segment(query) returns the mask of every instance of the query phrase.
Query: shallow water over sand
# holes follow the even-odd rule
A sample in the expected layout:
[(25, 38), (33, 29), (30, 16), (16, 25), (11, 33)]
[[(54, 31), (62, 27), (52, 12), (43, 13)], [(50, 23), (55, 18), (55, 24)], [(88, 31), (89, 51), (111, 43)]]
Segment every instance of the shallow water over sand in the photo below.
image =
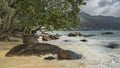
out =
[[(77, 53), (82, 54), (83, 54), (84, 57), (82, 59), (76, 60), (61, 60), (63, 61), (57, 60), (53, 60), (57, 62), (55, 63), (61, 64), (66, 66), (66, 68), (120, 68), (120, 51), (119, 47), (118, 49), (111, 49), (104, 47), (108, 45), (108, 43), (113, 42), (119, 43), (120, 45), (120, 38), (119, 33), (114, 33), (118, 35), (108, 35), (104, 36), (106, 35), (103, 36), (99, 33), (101, 32), (96, 33), (97, 36), (91, 37), (73, 37), (61, 36), (59, 40), (57, 40), (47, 41), (47, 43), (55, 44), (56, 45), (66, 50), (71, 50)], [(84, 39), (88, 40), (87, 42), (83, 42), (79, 41), (81, 40)], [(65, 40), (70, 40), (67, 42), (63, 41)], [(41, 42), (42, 42), (44, 41), (38, 40)], [(91, 33), (93, 32), (89, 33), (89, 34), (93, 34)], [(88, 34), (87, 32), (86, 34)]]

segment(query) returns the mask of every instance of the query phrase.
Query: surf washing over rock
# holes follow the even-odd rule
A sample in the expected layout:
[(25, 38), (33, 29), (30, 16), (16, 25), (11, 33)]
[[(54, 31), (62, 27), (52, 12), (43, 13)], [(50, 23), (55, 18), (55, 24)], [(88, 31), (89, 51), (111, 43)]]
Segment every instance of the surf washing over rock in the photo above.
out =
[[(35, 56), (39, 56), (51, 53), (54, 55), (50, 56), (47, 56), (43, 59), (48, 60), (53, 60), (55, 63), (66, 66), (64, 67), (67, 68), (120, 68), (120, 48), (115, 48), (111, 48), (107, 46), (111, 45), (111, 42), (114, 42), (115, 46), (116, 47), (116, 43), (118, 47), (119, 43), (120, 45), (120, 32), (116, 31), (110, 31), (114, 33), (112, 34), (107, 34), (103, 35), (102, 33), (108, 31), (54, 31), (53, 33), (49, 33), (53, 35), (56, 34), (63, 35), (58, 38), (60, 39), (45, 41), (43, 41), (41, 36), (39, 37), (33, 36), (31, 37), (38, 38), (38, 41), (34, 43), (33, 41), (31, 46), (29, 42), (25, 40), (24, 39), (24, 44), (14, 47), (11, 51), (6, 54), (6, 56), (29, 56), (33, 55)], [(72, 36), (69, 37), (68, 34), (72, 32), (77, 32), (81, 34), (82, 35)], [(76, 59), (74, 60), (68, 60), (70, 59)], [(93, 36), (88, 36), (89, 35), (95, 35)], [(18, 50), (17, 48), (21, 47)], [(24, 38), (27, 39), (29, 38)], [(85, 34), (86, 36), (84, 36)], [(30, 41), (32, 41), (31, 39)], [(17, 50), (16, 52), (16, 48)]]
[[(101, 33), (106, 32), (108, 32), (108, 31), (56, 31), (53, 33), (51, 34), (55, 34), (57, 33), (63, 35), (63, 36), (59, 37), (61, 38), (57, 40), (45, 41), (44, 42), (44, 43), (49, 43), (54, 44), (58, 46), (63, 49), (67, 50), (71, 50), (79, 54), (82, 54), (83, 55), (82, 59), (67, 61), (69, 60), (58, 61), (60, 60), (54, 60), (56, 63), (61, 64), (66, 66), (66, 68), (120, 68), (120, 48), (114, 49), (106, 47), (107, 46), (112, 42), (117, 43), (115, 44), (120, 44), (120, 31), (110, 31), (109, 32), (113, 32), (113, 34), (108, 34), (104, 35)], [(72, 32), (81, 32), (79, 33), (86, 35), (93, 34), (96, 36), (85, 37), (83, 36), (69, 37), (67, 35)], [(43, 42), (41, 39), (41, 37), (37, 40), (39, 40), (39, 42)], [(85, 42), (82, 41), (85, 40)]]

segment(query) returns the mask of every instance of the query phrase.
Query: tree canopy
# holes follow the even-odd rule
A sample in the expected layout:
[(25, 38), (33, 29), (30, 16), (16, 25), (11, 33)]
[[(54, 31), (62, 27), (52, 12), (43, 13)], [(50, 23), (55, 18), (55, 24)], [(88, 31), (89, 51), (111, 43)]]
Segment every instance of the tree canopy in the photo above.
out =
[(84, 5), (85, 5), (85, 4), (84, 0), (0, 0), (0, 18), (1, 22), (0, 25), (2, 24), (1, 28), (7, 29), (2, 31), (8, 31), (9, 28), (9, 32), (11, 27), (12, 29), (15, 25), (16, 28), (32, 29), (37, 26), (43, 26), (47, 28), (48, 29), (53, 29), (55, 30), (68, 28), (73, 27), (78, 25), (80, 21), (79, 17), (77, 16), (80, 11), (80, 10), (79, 6)]

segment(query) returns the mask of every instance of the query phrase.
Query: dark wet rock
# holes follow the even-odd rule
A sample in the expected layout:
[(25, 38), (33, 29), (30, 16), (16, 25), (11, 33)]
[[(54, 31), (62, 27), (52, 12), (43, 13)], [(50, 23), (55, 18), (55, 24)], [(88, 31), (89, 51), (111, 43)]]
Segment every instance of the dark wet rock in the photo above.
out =
[(49, 39), (50, 38), (54, 40), (57, 38), (53, 35), (49, 35)]
[(48, 36), (50, 35), (43, 35), (42, 38), (43, 41), (50, 41), (52, 39)]
[(76, 37), (77, 35), (75, 32), (73, 33), (69, 33), (68, 36), (71, 37)]
[(101, 34), (103, 35), (114, 34), (113, 32), (105, 32), (103, 33)]
[(54, 39), (59, 39), (61, 35), (57, 34), (53, 36), (56, 38)]
[(44, 41), (56, 40), (60, 38), (60, 36), (58, 35), (43, 35), (42, 38), (43, 42)]
[(58, 59), (61, 60), (70, 60), (81, 59), (82, 58), (82, 54), (78, 54), (72, 51), (68, 50), (63, 50), (59, 51), (58, 55)]
[(38, 41), (37, 39), (40, 37), (36, 35), (24, 35), (23, 38), (23, 43), (29, 45), (35, 44), (39, 42)]
[(77, 36), (81, 36), (82, 34), (79, 32), (74, 32)]
[(64, 40), (64, 42), (71, 42), (71, 40)]
[(115, 49), (120, 48), (120, 44), (114, 42), (110, 42), (106, 47), (108, 48)]
[(46, 60), (54, 60), (55, 58), (51, 56), (43, 58)]
[(67, 35), (70, 37), (82, 36), (83, 35), (79, 32), (72, 32)]
[(37, 43), (30, 46), (25, 44), (23, 44), (19, 45), (12, 48), (6, 55), (7, 57), (16, 56), (31, 56), (32, 55), (37, 56), (49, 54), (59, 54), (57, 53), (61, 50), (63, 50), (57, 46), (51, 44), (43, 43)]
[(78, 36), (82, 36), (82, 34), (80, 33), (78, 33)]
[(95, 36), (97, 35), (91, 34), (87, 35), (81, 35), (84, 37), (90, 37)]
[(59, 39), (61, 37), (58, 35), (49, 35), (49, 37), (53, 40)]
[(83, 39), (79, 41), (86, 42), (89, 40)]

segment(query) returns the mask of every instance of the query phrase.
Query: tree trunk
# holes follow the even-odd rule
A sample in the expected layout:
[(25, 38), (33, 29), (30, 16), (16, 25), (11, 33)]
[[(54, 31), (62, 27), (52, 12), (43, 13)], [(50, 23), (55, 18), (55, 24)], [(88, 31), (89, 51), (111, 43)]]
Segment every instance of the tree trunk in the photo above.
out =
[(17, 27), (17, 25), (14, 20), (16, 15), (17, 15), (17, 12), (15, 12), (15, 14), (11, 17), (10, 24), (8, 30), (8, 34), (11, 34), (13, 30)]
[(2, 31), (2, 26), (1, 21), (2, 19), (0, 15), (0, 35)]
[[(14, 19), (16, 16), (17, 15), (17, 11), (15, 9), (11, 7), (9, 2), (5, 1), (3, 2), (7, 2), (6, 3), (8, 10), (6, 24), (7, 22), (7, 28), (3, 28), (1, 23), (0, 25), (0, 39), (7, 36), (10, 36), (13, 30), (15, 29), (16, 25), (14, 21)], [(1, 22), (1, 18), (0, 21)]]

